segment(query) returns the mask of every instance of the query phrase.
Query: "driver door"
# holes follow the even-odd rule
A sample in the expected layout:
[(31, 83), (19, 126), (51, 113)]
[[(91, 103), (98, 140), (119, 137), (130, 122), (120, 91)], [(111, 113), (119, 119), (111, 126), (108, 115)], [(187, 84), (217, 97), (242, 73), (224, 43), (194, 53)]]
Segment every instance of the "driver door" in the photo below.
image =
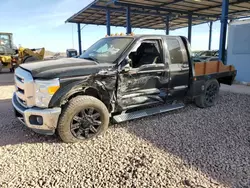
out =
[(122, 110), (130, 109), (135, 107), (163, 102), (165, 101), (169, 78), (167, 63), (164, 60), (164, 54), (162, 46), (162, 42), (161, 38), (158, 39), (152, 39), (140, 42), (136, 44), (134, 49), (129, 53), (128, 58), (128, 63), (122, 67), (118, 77), (118, 85), (117, 98), (119, 106)]

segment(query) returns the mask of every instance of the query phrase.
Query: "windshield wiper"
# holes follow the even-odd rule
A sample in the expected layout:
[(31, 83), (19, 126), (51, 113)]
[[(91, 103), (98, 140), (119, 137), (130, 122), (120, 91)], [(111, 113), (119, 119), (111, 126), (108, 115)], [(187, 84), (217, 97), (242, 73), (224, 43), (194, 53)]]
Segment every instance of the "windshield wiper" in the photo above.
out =
[(84, 57), (84, 59), (95, 61), (98, 63), (100, 62), (95, 58), (93, 57)]

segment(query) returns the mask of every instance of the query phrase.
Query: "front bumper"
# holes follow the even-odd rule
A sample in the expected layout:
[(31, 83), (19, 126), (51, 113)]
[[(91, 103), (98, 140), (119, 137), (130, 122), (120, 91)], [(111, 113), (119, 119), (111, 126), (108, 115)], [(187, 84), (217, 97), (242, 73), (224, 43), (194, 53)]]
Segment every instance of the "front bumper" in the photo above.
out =
[[(32, 129), (36, 132), (42, 134), (50, 135), (54, 134), (57, 127), (58, 120), (61, 113), (61, 108), (52, 108), (44, 109), (36, 107), (28, 108), (26, 108), (19, 103), (16, 95), (15, 92), (12, 98), (12, 104), (14, 108), (15, 114), (16, 116), (23, 124)], [(39, 118), (39, 121), (36, 120)]]

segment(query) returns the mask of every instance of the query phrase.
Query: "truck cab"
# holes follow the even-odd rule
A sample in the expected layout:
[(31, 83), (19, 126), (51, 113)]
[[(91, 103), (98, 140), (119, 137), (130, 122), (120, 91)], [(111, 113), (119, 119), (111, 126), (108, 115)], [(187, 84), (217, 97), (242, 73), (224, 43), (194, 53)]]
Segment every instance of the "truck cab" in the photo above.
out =
[(237, 72), (233, 66), (226, 66), (219, 61), (204, 63), (194, 63), (192, 60), (190, 46), (187, 39), (181, 36), (149, 35), (138, 35), (136, 36), (121, 36), (107, 37), (99, 40), (88, 49), (78, 58), (67, 58), (21, 65), (15, 72), (16, 89), (12, 101), (16, 115), (21, 122), (38, 133), (53, 134), (57, 130), (63, 142), (75, 142), (90, 139), (104, 132), (108, 127), (109, 123), (117, 123), (177, 109), (184, 107), (184, 102), (187, 98), (195, 102), (197, 106), (203, 108), (213, 106), (217, 101), (220, 83), (231, 85)]

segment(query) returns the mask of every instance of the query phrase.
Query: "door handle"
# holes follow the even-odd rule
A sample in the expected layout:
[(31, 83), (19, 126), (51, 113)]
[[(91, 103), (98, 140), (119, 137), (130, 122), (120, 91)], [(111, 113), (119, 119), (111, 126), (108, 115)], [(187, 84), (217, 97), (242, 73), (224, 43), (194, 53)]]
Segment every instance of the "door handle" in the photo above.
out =
[(181, 68), (189, 68), (189, 65), (187, 64), (182, 64)]

